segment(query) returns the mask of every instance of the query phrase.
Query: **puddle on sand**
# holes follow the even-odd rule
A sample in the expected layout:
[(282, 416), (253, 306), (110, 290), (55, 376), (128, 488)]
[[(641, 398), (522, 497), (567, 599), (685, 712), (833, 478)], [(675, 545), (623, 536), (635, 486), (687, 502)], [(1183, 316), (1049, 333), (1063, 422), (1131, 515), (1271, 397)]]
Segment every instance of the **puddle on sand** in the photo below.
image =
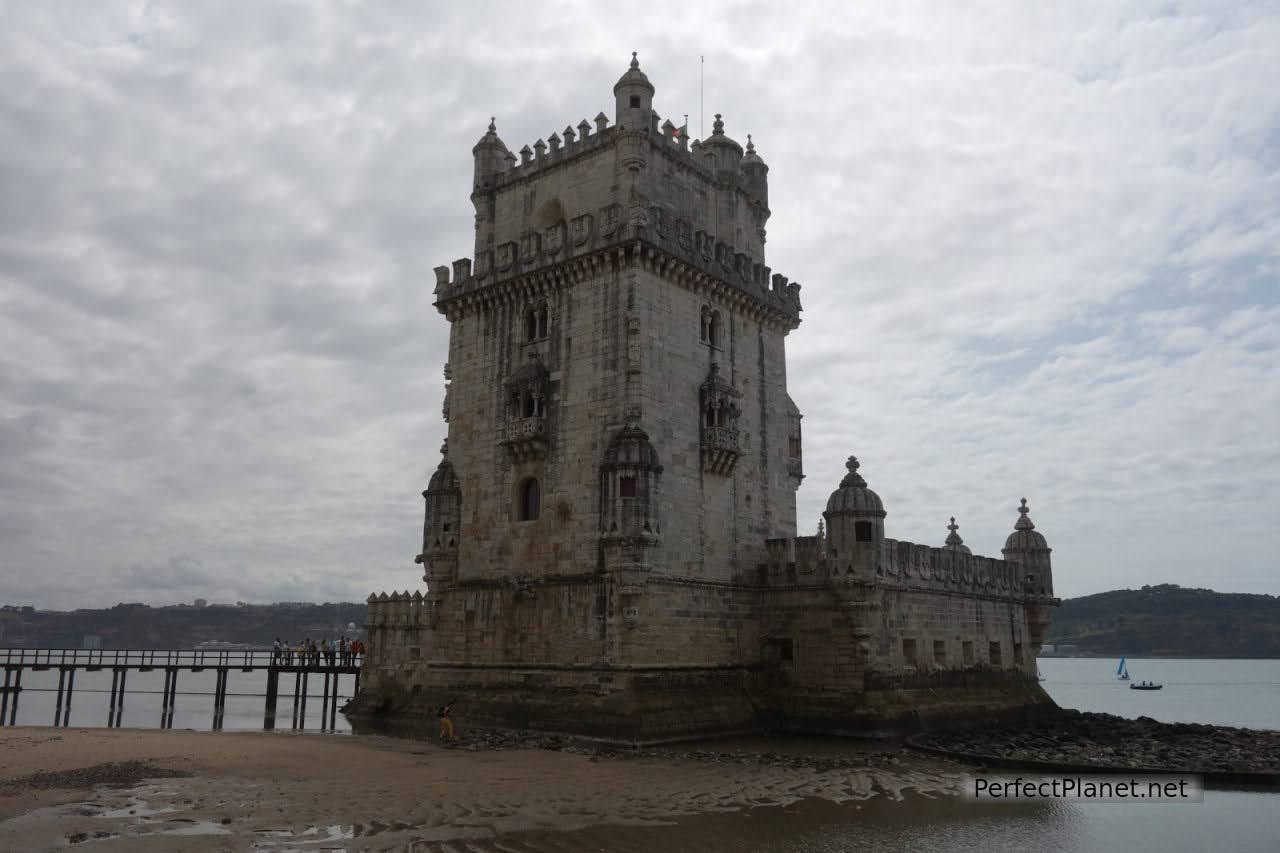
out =
[(287, 849), (346, 849), (345, 847), (331, 848), (327, 845), (340, 844), (354, 838), (357, 833), (352, 825), (331, 825), (327, 826), (312, 826), (297, 832), (286, 829), (259, 829), (254, 832), (259, 836), (251, 850), (258, 851), (267, 851)]

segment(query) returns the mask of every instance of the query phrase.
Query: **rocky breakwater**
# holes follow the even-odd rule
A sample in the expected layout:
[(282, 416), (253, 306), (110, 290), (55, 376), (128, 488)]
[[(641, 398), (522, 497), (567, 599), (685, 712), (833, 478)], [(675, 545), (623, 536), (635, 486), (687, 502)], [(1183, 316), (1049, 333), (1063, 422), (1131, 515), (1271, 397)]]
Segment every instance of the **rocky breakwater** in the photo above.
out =
[(1079, 772), (1138, 772), (1199, 774), (1209, 781), (1280, 786), (1280, 732), (1185, 723), (1163, 723), (1147, 717), (1129, 719), (1105, 714), (1066, 711), (1019, 727), (994, 727), (922, 734), (909, 739), (910, 747), (989, 766)]

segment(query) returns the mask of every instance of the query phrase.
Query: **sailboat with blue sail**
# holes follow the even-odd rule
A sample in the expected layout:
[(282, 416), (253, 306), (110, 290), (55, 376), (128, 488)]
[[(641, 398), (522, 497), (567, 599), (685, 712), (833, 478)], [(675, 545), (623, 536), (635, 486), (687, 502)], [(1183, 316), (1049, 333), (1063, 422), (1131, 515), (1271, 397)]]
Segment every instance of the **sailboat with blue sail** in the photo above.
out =
[(1117, 680), (1128, 681), (1130, 677), (1127, 670), (1126, 660), (1123, 656), (1120, 660), (1116, 674)]

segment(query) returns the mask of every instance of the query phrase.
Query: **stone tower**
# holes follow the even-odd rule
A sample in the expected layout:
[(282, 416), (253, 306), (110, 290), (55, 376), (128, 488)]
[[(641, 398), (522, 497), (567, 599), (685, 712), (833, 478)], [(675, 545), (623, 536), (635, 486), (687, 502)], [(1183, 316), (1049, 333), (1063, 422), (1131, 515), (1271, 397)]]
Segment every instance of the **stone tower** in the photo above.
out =
[[(800, 286), (765, 265), (769, 170), (750, 138), (744, 151), (717, 113), (710, 138), (693, 142), (654, 109), (655, 90), (634, 56), (614, 87), (614, 124), (602, 113), (510, 152), (492, 120), (473, 152), (474, 257), (436, 268), (435, 306), (450, 324), (444, 413), (449, 435), (427, 489), (422, 552), (426, 593), (371, 596), (365, 685), (352, 716), (430, 719), (432, 705), (460, 698), (471, 722), (579, 731), (613, 738), (643, 740), (772, 724), (841, 731), (912, 710), (898, 692), (925, 678), (919, 697), (937, 696), (932, 674), (887, 680), (882, 673), (921, 660), (925, 636), (898, 643), (899, 608), (935, 613), (930, 622), (953, 633), (930, 641), (928, 661), (991, 668), (989, 691), (965, 699), (985, 713), (1010, 703), (1010, 685), (1025, 677), (1026, 658), (995, 650), (1023, 644), (1022, 606), (1011, 607), (1012, 564), (885, 539), (885, 509), (849, 457), (849, 472), (827, 504), (825, 537), (796, 537), (795, 492), (803, 478), (801, 414), (787, 392), (785, 341), (800, 322)], [(1024, 549), (1017, 557), (1031, 567), (1038, 557)]]

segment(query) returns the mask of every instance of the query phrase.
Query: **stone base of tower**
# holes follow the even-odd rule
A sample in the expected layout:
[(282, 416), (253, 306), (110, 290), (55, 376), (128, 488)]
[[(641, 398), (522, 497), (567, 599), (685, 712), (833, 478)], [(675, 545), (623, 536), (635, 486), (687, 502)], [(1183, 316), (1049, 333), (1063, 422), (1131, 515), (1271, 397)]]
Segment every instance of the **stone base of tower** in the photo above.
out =
[(865, 691), (807, 690), (769, 687), (767, 674), (756, 668), (705, 669), (513, 668), (420, 665), (365, 676), (367, 686), (345, 711), (357, 731), (375, 731), (408, 736), (433, 735), (438, 728), (437, 707), (451, 702), (456, 725), (570, 735), (613, 743), (650, 744), (764, 731), (864, 737), (883, 737), (984, 723), (1025, 721), (1058, 710), (1038, 683), (1018, 673), (967, 673), (946, 682), (933, 677), (916, 683), (877, 684), (872, 676)]
[(468, 726), (571, 735), (615, 743), (650, 744), (761, 730), (764, 724), (751, 698), (760, 674), (745, 668), (512, 668), (421, 665), (394, 672), (370, 673), (360, 694), (344, 711), (357, 731), (376, 731), (404, 735), (433, 734), (438, 729), (437, 710), (441, 704), (452, 703), (455, 726), (464, 731)]
[(927, 678), (911, 684), (877, 685), (875, 676), (867, 677), (868, 689), (856, 693), (814, 690), (773, 690), (760, 702), (773, 730), (814, 734), (863, 737), (891, 737), (927, 730), (939, 730), (995, 723), (1021, 723), (1059, 711), (1058, 707), (1038, 683), (1017, 673), (971, 672), (958, 679)]

